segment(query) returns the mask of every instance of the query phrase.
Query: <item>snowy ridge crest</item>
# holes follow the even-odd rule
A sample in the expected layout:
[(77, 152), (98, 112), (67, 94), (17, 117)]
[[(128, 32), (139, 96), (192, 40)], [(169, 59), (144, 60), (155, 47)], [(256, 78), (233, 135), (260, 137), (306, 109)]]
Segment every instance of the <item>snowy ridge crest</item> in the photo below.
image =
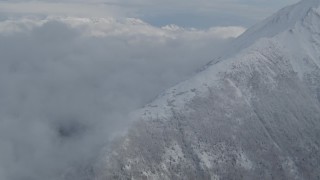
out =
[[(267, 43), (278, 44), (278, 48), (289, 57), (300, 57), (291, 59), (293, 67), (295, 72), (302, 76), (304, 72), (310, 70), (309, 66), (299, 59), (308, 59), (318, 66), (320, 63), (316, 56), (320, 51), (319, 47), (311, 44), (319, 42), (319, 38), (317, 34), (320, 34), (320, 0), (305, 0), (293, 5), (282, 9), (274, 15), (248, 30), (234, 41), (233, 47), (222, 55), (223, 60), (212, 64), (203, 71), (192, 78), (169, 89), (163, 93), (151, 103), (142, 109), (134, 113), (134, 117), (146, 119), (168, 119), (172, 114), (172, 110), (183, 110), (185, 104), (197, 96), (205, 95), (209, 88), (217, 83), (222, 73), (230, 70), (239, 60), (243, 54), (250, 54), (253, 50), (257, 52), (261, 51), (268, 46)], [(304, 53), (309, 51), (309, 55)], [(306, 50), (301, 52), (301, 49)]]

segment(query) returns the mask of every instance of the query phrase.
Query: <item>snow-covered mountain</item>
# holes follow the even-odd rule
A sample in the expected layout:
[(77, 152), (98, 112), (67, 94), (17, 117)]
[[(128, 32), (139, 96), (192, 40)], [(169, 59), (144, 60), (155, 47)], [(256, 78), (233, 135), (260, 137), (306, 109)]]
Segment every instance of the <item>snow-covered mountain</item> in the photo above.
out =
[(134, 114), (139, 120), (129, 129), (128, 134), (114, 142), (113, 147), (104, 153), (101, 160), (93, 171), (97, 179), (148, 179), (152, 180), (161, 179), (299, 179), (320, 179), (320, 23), (320, 0), (306, 0), (281, 10), (274, 15), (253, 27), (238, 38), (228, 50), (217, 61), (213, 62), (192, 78), (169, 89), (161, 95), (153, 102)]

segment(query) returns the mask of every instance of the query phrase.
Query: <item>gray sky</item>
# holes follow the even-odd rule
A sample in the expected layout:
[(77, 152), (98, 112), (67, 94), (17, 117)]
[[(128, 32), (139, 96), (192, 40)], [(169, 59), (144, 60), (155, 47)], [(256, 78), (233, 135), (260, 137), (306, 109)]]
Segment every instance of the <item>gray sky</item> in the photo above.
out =
[(58, 14), (85, 16), (102, 17), (108, 16), (125, 17), (130, 17), (139, 18), (155, 26), (161, 26), (169, 24), (175, 24), (184, 27), (206, 28), (214, 26), (242, 26), (247, 27), (264, 18), (285, 6), (296, 2), (299, 0), (211, 0), (178, 0), (174, 1), (164, 0), (159, 1), (155, 0), (93, 0), (89, 1), (79, 0), (71, 0), (63, 1), (59, 0), (43, 1), (15, 0), (17, 1), (0, 0), (0, 11), (3, 14), (8, 12), (23, 13)]

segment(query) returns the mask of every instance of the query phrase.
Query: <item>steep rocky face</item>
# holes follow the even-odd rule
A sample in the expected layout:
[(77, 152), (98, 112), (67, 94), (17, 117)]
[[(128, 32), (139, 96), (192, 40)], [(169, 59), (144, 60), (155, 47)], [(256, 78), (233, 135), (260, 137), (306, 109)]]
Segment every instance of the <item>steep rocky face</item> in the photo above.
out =
[(101, 161), (94, 170), (97, 179), (300, 179), (320, 179), (320, 38), (320, 17), (319, 0), (306, 0), (282, 10), (273, 16), (249, 30), (235, 42), (236, 54), (226, 54), (220, 62), (213, 64), (189, 80), (181, 83), (167, 91), (161, 96), (136, 114), (139, 119), (129, 131), (127, 135), (117, 140), (109, 151), (105, 153)]

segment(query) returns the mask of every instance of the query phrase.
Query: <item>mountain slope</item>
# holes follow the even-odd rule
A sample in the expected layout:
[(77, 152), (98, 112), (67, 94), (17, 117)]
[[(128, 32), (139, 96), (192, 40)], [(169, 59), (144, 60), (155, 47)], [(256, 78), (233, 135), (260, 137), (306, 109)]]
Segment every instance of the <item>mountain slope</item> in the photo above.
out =
[(112, 149), (105, 153), (103, 159), (95, 169), (96, 179), (320, 179), (320, 173), (320, 69), (320, 0), (306, 0), (294, 5), (283, 9), (270, 18), (250, 29), (235, 41), (230, 51), (225, 54), (219, 62), (211, 65), (191, 79), (181, 83), (163, 93), (159, 98), (135, 114), (140, 120), (135, 123), (126, 136), (116, 141)]

